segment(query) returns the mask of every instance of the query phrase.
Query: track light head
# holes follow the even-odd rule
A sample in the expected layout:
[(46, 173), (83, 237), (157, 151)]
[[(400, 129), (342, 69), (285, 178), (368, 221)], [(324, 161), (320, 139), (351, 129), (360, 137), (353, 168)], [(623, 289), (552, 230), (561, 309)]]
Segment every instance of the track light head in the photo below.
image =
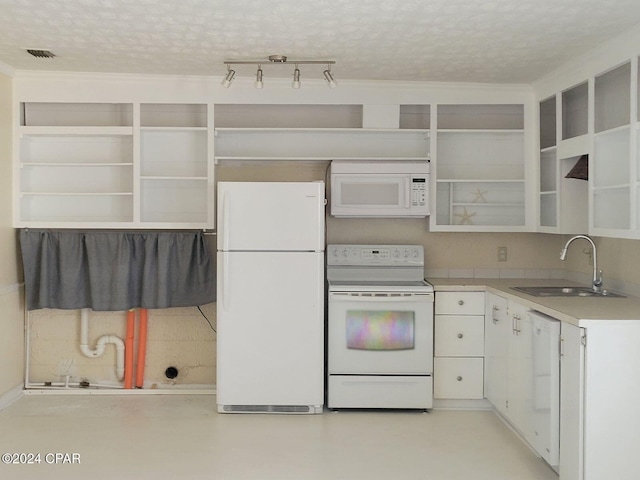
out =
[(337, 84), (330, 70), (330, 66), (329, 65), (328, 69), (324, 70), (323, 74), (327, 83), (330, 88), (334, 88), (338, 85)]
[(234, 78), (235, 74), (235, 70), (231, 69), (229, 65), (228, 67), (228, 71), (225, 77), (222, 82), (222, 86), (226, 88), (229, 88)]
[(259, 64), (256, 74), (256, 80), (254, 86), (258, 89), (262, 89), (263, 87), (263, 72), (260, 65)]
[(292, 88), (297, 89), (301, 88), (300, 87), (300, 71), (296, 65), (294, 70), (293, 77)]

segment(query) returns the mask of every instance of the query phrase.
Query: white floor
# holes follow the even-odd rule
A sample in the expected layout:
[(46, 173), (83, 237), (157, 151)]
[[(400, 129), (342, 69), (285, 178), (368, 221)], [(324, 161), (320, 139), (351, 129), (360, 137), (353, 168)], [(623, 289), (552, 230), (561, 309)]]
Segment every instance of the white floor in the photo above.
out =
[[(397, 480), (401, 479), (456, 480), (557, 480), (557, 475), (528, 449), (492, 412), (435, 410), (429, 413), (403, 412), (327, 412), (322, 415), (279, 415), (217, 414), (213, 395), (91, 395), (27, 395), (0, 412), (0, 453), (40, 453), (41, 464), (0, 464), (0, 479), (156, 479), (272, 479), (321, 480), (364, 479)], [(80, 464), (55, 464), (55, 453), (79, 455)]]

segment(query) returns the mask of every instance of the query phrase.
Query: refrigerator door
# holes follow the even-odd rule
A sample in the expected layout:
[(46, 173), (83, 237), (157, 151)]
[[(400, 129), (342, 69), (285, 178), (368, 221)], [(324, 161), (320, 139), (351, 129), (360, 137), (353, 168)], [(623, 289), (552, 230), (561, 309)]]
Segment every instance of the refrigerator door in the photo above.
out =
[[(302, 413), (316, 413), (322, 410), (324, 395), (323, 381), (324, 359), (324, 258), (322, 253), (300, 252), (218, 252), (217, 345), (217, 409), (222, 412), (275, 411), (264, 407), (294, 407), (278, 411)], [(309, 410), (295, 408), (309, 405)]]
[(218, 230), (218, 250), (230, 251), (324, 251), (324, 227), (325, 195), (323, 182), (218, 182), (217, 220)]

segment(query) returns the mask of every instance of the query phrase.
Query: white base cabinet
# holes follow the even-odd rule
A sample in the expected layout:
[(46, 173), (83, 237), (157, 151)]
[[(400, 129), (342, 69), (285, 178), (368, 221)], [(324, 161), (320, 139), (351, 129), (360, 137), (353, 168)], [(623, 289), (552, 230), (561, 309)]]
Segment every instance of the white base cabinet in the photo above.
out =
[(507, 361), (509, 341), (512, 332), (507, 312), (508, 302), (506, 298), (487, 292), (485, 319), (485, 396), (501, 415), (506, 417), (508, 404), (507, 387)]
[(482, 399), (484, 383), (483, 375), (484, 365), (484, 304), (485, 294), (481, 292), (436, 292), (435, 304), (434, 339), (434, 399)]
[(633, 480), (640, 478), (640, 463), (638, 459), (638, 433), (640, 429), (640, 411), (637, 406), (640, 392), (640, 348), (640, 320), (580, 321), (581, 328), (562, 322), (561, 395), (560, 480), (598, 480), (602, 479)]
[(558, 353), (559, 331), (559, 321), (536, 313), (518, 303), (488, 292), (485, 328), (485, 358), (486, 397), (496, 409), (551, 466), (558, 466), (559, 434), (559, 373), (560, 369)]

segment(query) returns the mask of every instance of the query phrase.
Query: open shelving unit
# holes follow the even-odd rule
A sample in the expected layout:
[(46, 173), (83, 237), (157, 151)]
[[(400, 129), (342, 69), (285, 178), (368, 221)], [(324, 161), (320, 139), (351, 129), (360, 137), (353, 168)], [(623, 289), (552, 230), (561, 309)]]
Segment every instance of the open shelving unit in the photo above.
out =
[(582, 157), (589, 154), (590, 136), (588, 132), (588, 82), (576, 86), (545, 99), (539, 103), (539, 119), (540, 141), (538, 199), (538, 231), (552, 233), (583, 233), (587, 231), (588, 209), (588, 186), (587, 181), (565, 177)]
[(539, 173), (539, 200), (538, 223), (540, 227), (553, 231), (558, 225), (558, 197), (557, 146), (556, 97), (553, 96), (539, 103), (540, 160)]
[(140, 221), (146, 224), (153, 223), (187, 224), (196, 227), (206, 225), (213, 226), (209, 218), (209, 204), (214, 203), (210, 195), (213, 173), (208, 159), (209, 145), (208, 110), (206, 104), (141, 104), (140, 109), (141, 126), (140, 137), (141, 150), (140, 165)]
[[(401, 106), (396, 122), (402, 128), (363, 128), (368, 109), (361, 105), (241, 105), (227, 104), (215, 106), (215, 158), (217, 163), (262, 162), (328, 162), (332, 160), (364, 160), (371, 161), (418, 160), (428, 161), (430, 156), (429, 106)], [(366, 124), (376, 124), (374, 108), (373, 117), (366, 117)]]
[(626, 231), (636, 228), (631, 215), (633, 188), (632, 182), (631, 141), (631, 109), (630, 98), (631, 76), (631, 63), (629, 62), (596, 76), (595, 80), (594, 111), (593, 171), (592, 192), (592, 227), (595, 231), (612, 229)]
[(436, 203), (435, 214), (430, 217), (432, 230), (503, 231), (522, 230), (525, 226), (524, 121), (524, 105), (437, 105)]
[[(209, 142), (207, 105), (174, 104), (92, 103), (64, 103), (26, 102), (21, 104), (21, 116), (18, 130), (18, 167), (14, 176), (16, 186), (15, 227), (71, 228), (213, 228), (213, 217), (210, 204), (213, 183), (213, 171), (208, 160)], [(140, 125), (133, 121), (140, 117)]]
[(134, 165), (133, 126), (133, 104), (22, 103), (19, 131), (20, 161), (18, 171), (19, 196), (16, 206), (19, 210), (18, 219), (23, 226), (42, 225), (77, 226), (77, 222), (101, 225), (133, 221), (133, 197), (134, 193), (133, 176)]

